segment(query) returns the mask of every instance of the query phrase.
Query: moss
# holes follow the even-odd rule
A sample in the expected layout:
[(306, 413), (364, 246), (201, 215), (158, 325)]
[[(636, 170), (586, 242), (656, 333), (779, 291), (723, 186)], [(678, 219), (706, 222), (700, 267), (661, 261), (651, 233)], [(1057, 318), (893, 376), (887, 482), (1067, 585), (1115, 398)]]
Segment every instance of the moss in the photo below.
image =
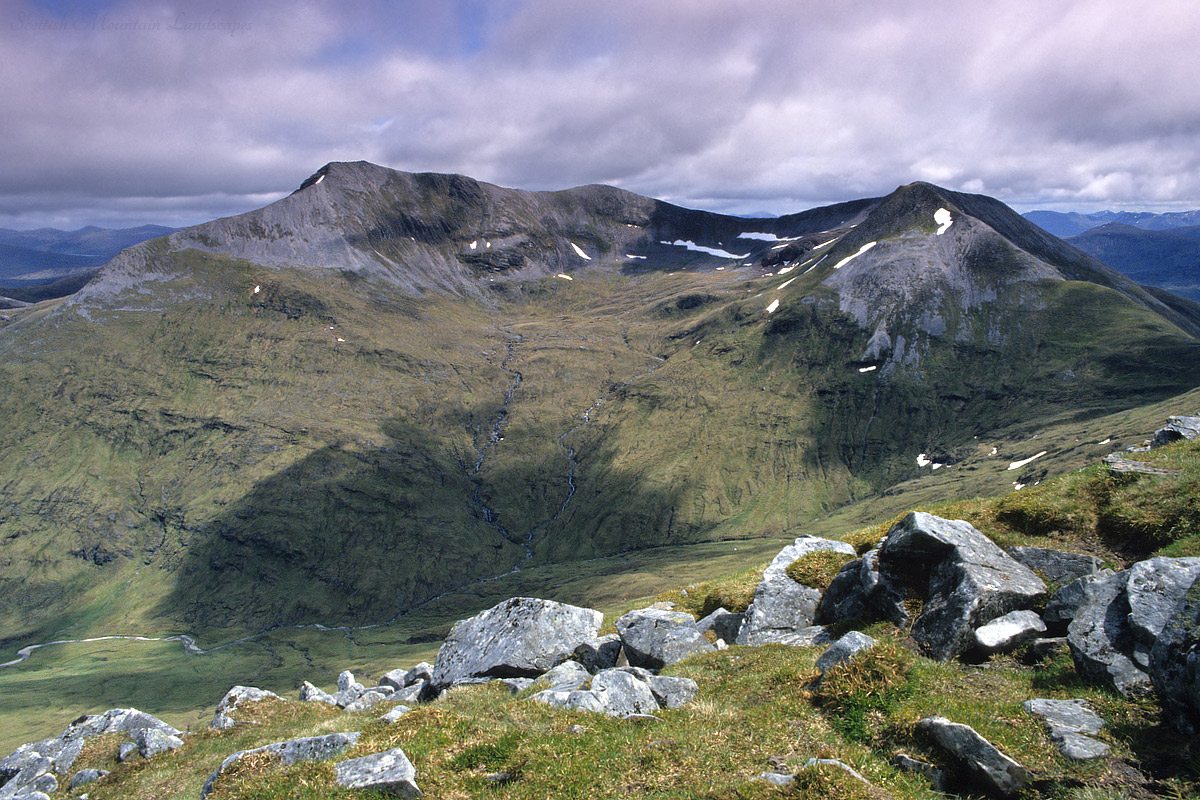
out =
[(848, 554), (832, 551), (816, 551), (804, 555), (790, 563), (785, 570), (787, 575), (802, 585), (822, 590), (827, 589), (842, 566), (855, 557)]

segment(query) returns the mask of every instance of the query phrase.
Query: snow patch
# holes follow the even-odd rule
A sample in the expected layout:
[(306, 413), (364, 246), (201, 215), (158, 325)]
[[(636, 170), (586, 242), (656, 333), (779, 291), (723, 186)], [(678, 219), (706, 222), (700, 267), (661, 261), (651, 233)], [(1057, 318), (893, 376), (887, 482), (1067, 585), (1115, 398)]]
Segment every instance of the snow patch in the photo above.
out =
[(823, 256), (819, 259), (802, 274), (806, 274), (810, 272), (814, 269), (821, 263), (824, 261), (827, 256)]
[(785, 242), (794, 240), (784, 237), (780, 237), (774, 234), (762, 232), (741, 232), (737, 238), (758, 240), (770, 242)]
[(591, 260), (591, 257), (586, 254), (579, 246), (572, 242), (568, 242), (577, 255), (582, 258), (589, 261)]
[(994, 446), (993, 447), (988, 455), (990, 456), (994, 456), (998, 455), (998, 448)]
[(866, 367), (860, 368), (858, 370), (859, 373), (867, 373), (872, 372), (878, 369), (878, 365), (874, 365)]
[(736, 255), (724, 250), (698, 245), (694, 242), (689, 240), (676, 240), (672, 242), (660, 241), (660, 244), (685, 247), (689, 251), (701, 252), (723, 258), (734, 259), (739, 259), (748, 257), (749, 253), (742, 255)]
[(932, 470), (936, 470), (941, 468), (946, 465), (940, 463), (934, 463), (930, 466)]
[(256, 285), (253, 290), (253, 294), (259, 294), (261, 291), (261, 285)]
[(796, 278), (792, 278), (782, 284), (778, 288), (779, 291), (785, 288), (789, 285), (796, 280)]
[(861, 255), (874, 247), (877, 243), (876, 241), (872, 241), (865, 244), (855, 253), (844, 258), (835, 265), (834, 269), (836, 270), (841, 268), (858, 256)]
[(939, 208), (934, 214), (934, 220), (940, 227), (936, 230), (936, 235), (942, 235), (948, 230), (952, 223), (952, 216), (950, 211), (944, 208)]
[(647, 257), (643, 255), (625, 254), (625, 258), (630, 260), (634, 259), (645, 260)]
[(928, 466), (933, 462), (928, 458), (926, 453), (922, 453), (917, 456), (916, 462), (919, 467), (924, 467)]
[(1106, 438), (1106, 439), (1099, 442), (1098, 443), (1099, 445), (1103, 445), (1111, 443), (1111, 436), (1110, 438)]
[(558, 278), (570, 281), (573, 281), (573, 278), (571, 276), (564, 273), (560, 273), (555, 276)]
[(325, 179), (325, 175), (323, 174), (322, 173), (312, 185), (314, 186), (319, 184)]
[(779, 299), (774, 299), (766, 308), (766, 312), (769, 314), (773, 313), (779, 307), (780, 303)]
[(472, 250), (476, 250), (478, 245), (478, 241), (476, 240), (477, 241), (472, 241), (468, 247)]
[(1048, 451), (1042, 451), (1029, 458), (1011, 463), (1007, 468), (1009, 470), (1015, 470), (1023, 467), (1040, 457), (1046, 455)]
[(796, 266), (792, 265), (779, 269), (777, 274), (782, 275), (786, 274), (794, 270)]
[(720, 267), (716, 267), (716, 271), (724, 271), (726, 267), (722, 266), (718, 266)]

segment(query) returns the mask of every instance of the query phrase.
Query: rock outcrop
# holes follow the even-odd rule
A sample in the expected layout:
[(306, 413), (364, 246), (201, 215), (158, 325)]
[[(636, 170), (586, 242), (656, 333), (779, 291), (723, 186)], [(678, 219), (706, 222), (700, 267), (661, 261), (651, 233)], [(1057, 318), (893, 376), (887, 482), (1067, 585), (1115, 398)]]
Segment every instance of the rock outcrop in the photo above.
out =
[(275, 743), (256, 748), (236, 752), (227, 757), (221, 764), (206, 780), (199, 796), (203, 800), (210, 794), (223, 773), (239, 760), (249, 755), (267, 753), (278, 757), (284, 766), (304, 761), (318, 761), (331, 759), (355, 744), (362, 734), (358, 732), (346, 732), (298, 739)]
[(603, 616), (600, 612), (556, 602), (530, 598), (511, 598), (469, 619), (456, 623), (439, 651), (434, 667), (432, 685), (439, 691), (464, 680), (485, 678), (536, 677), (549, 669), (558, 655), (596, 638)]
[(1163, 628), (1150, 653), (1149, 671), (1153, 686), (1161, 701), (1164, 715), (1175, 728), (1185, 735), (1192, 736), (1200, 732), (1200, 579), (1191, 585), (1181, 602)]
[(646, 608), (629, 612), (615, 621), (623, 648), (630, 665), (651, 669), (659, 669), (694, 654), (716, 650), (696, 627), (696, 620), (691, 614), (658, 608)]
[(399, 747), (390, 750), (340, 762), (335, 766), (336, 784), (345, 788), (366, 790), (401, 798), (418, 798), (424, 796), (415, 781), (415, 769), (403, 751)]
[(978, 785), (987, 792), (1005, 797), (1014, 797), (1031, 783), (1031, 775), (1023, 766), (997, 749), (994, 745), (969, 726), (951, 721), (943, 717), (934, 716), (923, 719), (917, 723), (917, 730), (927, 735), (959, 764), (970, 781)]
[(826, 551), (855, 556), (854, 548), (847, 543), (803, 535), (779, 552), (765, 570), (762, 579), (746, 612), (735, 642), (742, 645), (758, 645), (770, 643), (809, 645), (819, 642), (823, 637), (824, 631), (813, 630), (815, 613), (822, 596), (821, 589), (802, 585), (787, 574), (787, 567), (798, 559), (811, 553)]

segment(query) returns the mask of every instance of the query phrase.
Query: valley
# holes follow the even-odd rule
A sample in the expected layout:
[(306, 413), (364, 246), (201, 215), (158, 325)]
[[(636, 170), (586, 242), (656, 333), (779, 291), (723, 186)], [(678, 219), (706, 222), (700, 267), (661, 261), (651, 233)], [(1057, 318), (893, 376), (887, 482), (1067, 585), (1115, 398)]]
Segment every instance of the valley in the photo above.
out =
[(1200, 306), (1165, 303), (1088, 256), (1037, 230), (995, 201), (915, 183), (889, 195), (766, 221), (693, 212), (603, 186), (530, 194), (451, 176), (409, 175), (362, 164), (325, 166), (290, 197), (259, 211), (190, 228), (128, 249), (78, 294), (7, 312), (0, 333), (0, 538), (0, 661), (33, 644), (119, 635), (192, 637), (203, 655), (172, 642), (98, 641), (47, 647), (0, 671), (7, 735), (15, 745), (62, 726), (62, 717), (118, 705), (148, 686), (167, 720), (193, 723), (234, 682), (291, 692), (298, 681), (348, 668), (369, 673), (430, 656), (451, 622), (513, 595), (537, 595), (616, 612), (666, 589), (760, 566), (800, 531), (839, 538), (919, 505), (1008, 494), (1140, 442), (1169, 415), (1196, 413), (1200, 380)]

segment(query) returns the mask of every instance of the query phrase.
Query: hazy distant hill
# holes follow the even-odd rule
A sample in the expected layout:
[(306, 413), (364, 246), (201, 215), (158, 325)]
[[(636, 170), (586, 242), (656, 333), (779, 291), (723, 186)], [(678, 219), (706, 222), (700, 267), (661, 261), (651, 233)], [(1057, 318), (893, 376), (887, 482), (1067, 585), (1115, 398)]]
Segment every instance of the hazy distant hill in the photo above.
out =
[(1145, 230), (1162, 230), (1200, 225), (1200, 211), (1158, 213), (1148, 212), (1124, 212), (1104, 211), (1087, 214), (1036, 210), (1023, 214), (1024, 217), (1053, 235), (1065, 238), (1075, 236), (1093, 228), (1113, 223), (1126, 225)]
[(45, 228), (28, 231), (0, 229), (0, 285), (17, 286), (56, 281), (69, 275), (98, 267), (106, 263), (122, 250), (134, 244), (171, 233), (174, 229), (156, 225), (147, 225), (126, 229), (105, 229), (91, 226), (72, 231)]
[(1122, 272), (1137, 283), (1158, 287), (1200, 303), (1200, 226), (1174, 228), (1163, 230), (1146, 230), (1122, 223), (1109, 223), (1068, 239), (1072, 244)]

